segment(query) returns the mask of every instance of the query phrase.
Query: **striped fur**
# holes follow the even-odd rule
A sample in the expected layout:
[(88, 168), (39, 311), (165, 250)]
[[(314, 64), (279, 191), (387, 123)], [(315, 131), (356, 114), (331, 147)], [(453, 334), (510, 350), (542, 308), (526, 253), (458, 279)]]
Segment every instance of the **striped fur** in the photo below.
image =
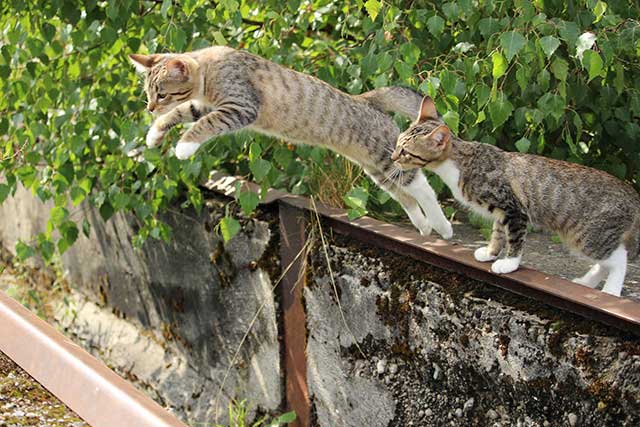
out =
[(424, 234), (430, 233), (432, 225), (444, 238), (449, 238), (453, 232), (438, 204), (433, 190), (415, 192), (415, 188), (429, 186), (421, 171), (401, 172), (389, 158), (400, 132), (394, 121), (385, 111), (391, 110), (406, 115), (413, 115), (419, 108), (421, 96), (410, 89), (393, 87), (380, 89), (356, 96), (349, 95), (312, 76), (300, 73), (251, 54), (226, 47), (217, 46), (201, 50), (180, 54), (154, 55), (130, 55), (134, 65), (146, 73), (146, 89), (149, 109), (157, 116), (147, 136), (147, 145), (152, 146), (160, 143), (165, 134), (173, 127), (181, 123), (195, 122), (182, 136), (176, 147), (176, 155), (183, 158), (189, 156), (202, 144), (211, 138), (242, 129), (248, 129), (292, 142), (326, 147), (348, 158), (362, 167), (367, 174), (401, 204), (416, 227)]
[[(593, 287), (604, 278), (603, 269), (609, 274), (603, 290), (619, 296), (623, 282), (616, 282), (612, 277), (623, 280), (627, 259), (637, 258), (640, 248), (640, 196), (631, 186), (604, 172), (584, 166), (534, 155), (506, 152), (492, 145), (464, 141), (454, 136), (437, 116), (431, 98), (425, 98), (427, 114), (421, 115), (416, 123), (400, 135), (393, 157), (402, 168), (425, 167), (441, 175), (458, 200), (480, 213), (495, 219), (490, 244), (475, 253), (479, 261), (495, 260), (503, 249), (507, 259), (518, 260), (511, 263), (517, 268), (521, 256), (529, 222), (558, 234), (571, 249), (596, 261), (596, 266), (588, 275), (576, 281)], [(448, 179), (455, 174), (456, 179)]]

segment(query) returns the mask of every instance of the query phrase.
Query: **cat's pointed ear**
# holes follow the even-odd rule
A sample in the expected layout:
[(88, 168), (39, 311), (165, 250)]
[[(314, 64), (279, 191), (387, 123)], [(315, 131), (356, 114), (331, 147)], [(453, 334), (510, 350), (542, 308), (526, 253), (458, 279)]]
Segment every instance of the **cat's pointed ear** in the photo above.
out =
[(157, 63), (161, 56), (156, 54), (153, 55), (129, 54), (129, 57), (138, 72), (142, 72), (143, 73), (148, 71), (153, 65)]
[(183, 81), (187, 81), (189, 74), (189, 68), (187, 64), (183, 61), (179, 59), (171, 59), (166, 62), (167, 75), (172, 78), (176, 80)]
[(434, 102), (431, 97), (425, 96), (421, 103), (420, 109), (416, 123), (420, 123), (430, 119), (437, 119), (438, 115), (436, 107)]
[(440, 125), (431, 132), (428, 136), (434, 143), (435, 147), (439, 149), (444, 149), (449, 142), (451, 136), (449, 128), (445, 125)]

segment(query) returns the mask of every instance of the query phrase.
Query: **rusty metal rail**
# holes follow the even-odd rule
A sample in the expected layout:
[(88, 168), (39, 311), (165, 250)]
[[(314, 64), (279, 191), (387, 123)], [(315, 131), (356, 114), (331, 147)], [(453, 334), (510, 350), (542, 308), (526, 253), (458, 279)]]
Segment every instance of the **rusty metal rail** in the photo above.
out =
[[(554, 275), (550, 275), (525, 267), (507, 275), (499, 275), (490, 271), (490, 264), (477, 262), (470, 249), (433, 237), (424, 237), (410, 229), (365, 217), (350, 221), (345, 210), (333, 208), (316, 202), (312, 204), (310, 199), (270, 189), (263, 196), (262, 205), (278, 203), (281, 246), (281, 262), (283, 266), (288, 265), (304, 243), (304, 228), (311, 212), (317, 212), (323, 222), (333, 230), (368, 244), (493, 285), (509, 291), (617, 328), (640, 336), (640, 303), (624, 298), (620, 298), (577, 284)], [(312, 411), (307, 382), (306, 347), (306, 324), (302, 290), (305, 285), (306, 263), (299, 259), (288, 271), (280, 291), (283, 301), (284, 347), (283, 358), (287, 409), (295, 411), (299, 418), (289, 427), (310, 427)], [(234, 196), (237, 183), (244, 190), (259, 192), (261, 188), (254, 183), (219, 173), (213, 173), (204, 187), (227, 196)]]
[[(280, 252), (282, 265), (292, 264), (284, 278), (280, 291), (283, 309), (284, 341), (283, 365), (285, 374), (286, 404), (299, 417), (294, 426), (310, 426), (312, 417), (311, 403), (307, 383), (306, 356), (306, 323), (303, 300), (306, 273), (306, 261), (296, 256), (305, 244), (305, 229), (310, 212), (316, 212), (331, 229), (361, 241), (507, 290), (609, 325), (640, 336), (640, 303), (624, 298), (618, 298), (574, 283), (561, 278), (524, 267), (509, 275), (498, 275), (491, 272), (489, 264), (476, 262), (471, 250), (433, 237), (422, 237), (410, 229), (365, 217), (350, 222), (345, 210), (333, 208), (318, 203), (312, 204), (309, 199), (269, 189), (263, 196), (262, 204), (278, 203), (281, 238)], [(12, 299), (0, 291), (0, 349), (93, 427), (186, 427), (182, 423), (94, 358)], [(256, 184), (215, 172), (203, 187), (231, 197), (238, 183), (244, 188), (259, 191)]]
[[(329, 207), (320, 203), (315, 203), (319, 215), (334, 230), (362, 241), (429, 264), (446, 269), (539, 301), (558, 308), (604, 323), (640, 336), (640, 303), (629, 299), (616, 297), (572, 282), (562, 278), (525, 267), (521, 267), (515, 273), (500, 275), (491, 272), (489, 263), (476, 262), (470, 249), (430, 236), (421, 236), (412, 230), (366, 217), (350, 221), (345, 210)], [(270, 189), (262, 203), (267, 204), (277, 201), (282, 205), (298, 209), (301, 213), (313, 210), (309, 199)], [(228, 195), (234, 194), (236, 182), (240, 182), (243, 187), (256, 191), (260, 188), (255, 184), (221, 174), (215, 173), (204, 187)]]
[(186, 427), (186, 426), (107, 367), (17, 302), (0, 291), (0, 350), (10, 358), (93, 427)]

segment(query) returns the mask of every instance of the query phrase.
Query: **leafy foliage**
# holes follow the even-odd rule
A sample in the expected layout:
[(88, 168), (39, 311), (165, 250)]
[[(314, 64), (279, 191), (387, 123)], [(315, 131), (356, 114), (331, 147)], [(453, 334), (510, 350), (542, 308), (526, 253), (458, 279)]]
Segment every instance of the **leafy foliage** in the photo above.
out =
[[(6, 0), (0, 3), (0, 142), (0, 168), (6, 180), (0, 184), (0, 201), (5, 200), (20, 182), (43, 200), (54, 203), (47, 231), (18, 246), (19, 253), (27, 257), (36, 249), (47, 258), (70, 247), (82, 231), (88, 233), (90, 224), (79, 216), (78, 204), (89, 201), (107, 221), (117, 211), (133, 211), (142, 224), (136, 244), (150, 237), (169, 239), (172, 231), (161, 221), (161, 213), (177, 201), (200, 210), (202, 199), (198, 184), (212, 168), (249, 176), (264, 187), (280, 187), (296, 193), (309, 194), (314, 172), (335, 161), (335, 155), (319, 148), (289, 146), (262, 136), (242, 133), (213, 140), (201, 154), (185, 162), (167, 154), (179, 131), (171, 133), (162, 148), (145, 151), (142, 163), (126, 156), (127, 151), (141, 144), (150, 119), (146, 112), (140, 81), (126, 57), (127, 53), (184, 51), (221, 43), (245, 49), (285, 65), (316, 76), (352, 94), (391, 84), (410, 85), (434, 97), (447, 123), (463, 137), (519, 151), (536, 153), (602, 168), (637, 185), (640, 131), (640, 7), (634, 0), (535, 0), (412, 2), (367, 0), (339, 1), (156, 0), (136, 1), (55, 0), (48, 2)], [(397, 205), (362, 176), (342, 200), (356, 217), (364, 212), (397, 211)], [(237, 202), (246, 215), (253, 210), (258, 197), (237, 191)], [(239, 224), (229, 217), (220, 224), (221, 234), (230, 239)], [(436, 178), (430, 177), (436, 188), (443, 188)]]
[[(265, 416), (251, 423), (247, 420), (248, 410), (248, 406), (246, 400), (240, 401), (230, 401), (228, 409), (228, 414), (229, 422), (228, 427), (279, 427), (294, 422), (296, 419), (296, 415), (293, 411), (285, 413), (273, 419), (270, 419)], [(214, 427), (225, 427), (225, 426), (218, 424)]]

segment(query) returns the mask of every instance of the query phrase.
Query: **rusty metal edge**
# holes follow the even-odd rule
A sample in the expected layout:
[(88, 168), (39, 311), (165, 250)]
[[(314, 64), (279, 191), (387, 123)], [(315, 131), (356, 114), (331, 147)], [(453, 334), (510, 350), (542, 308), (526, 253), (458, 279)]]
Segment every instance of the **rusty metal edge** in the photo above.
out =
[(307, 225), (306, 212), (285, 204), (279, 205), (280, 248), (281, 266), (288, 269), (283, 277), (280, 285), (281, 305), (283, 312), (283, 359), (286, 403), (288, 411), (294, 410), (296, 414), (296, 421), (288, 425), (292, 427), (307, 427), (311, 425), (311, 405), (308, 388), (307, 379), (306, 348), (306, 314), (303, 302), (303, 289), (306, 283), (306, 254), (299, 255), (304, 249), (306, 242), (306, 229)]
[(0, 290), (0, 350), (25, 370), (37, 381), (68, 406), (93, 427), (187, 427), (152, 400), (144, 395), (102, 363)]
[[(344, 234), (348, 234), (362, 241), (376, 245), (404, 256), (408, 256), (419, 261), (457, 272), (515, 293), (617, 328), (640, 336), (640, 303), (629, 299), (616, 297), (572, 282), (557, 276), (524, 267), (511, 274), (499, 275), (491, 272), (489, 263), (481, 263), (475, 260), (471, 250), (434, 237), (420, 235), (414, 231), (404, 227), (379, 221), (369, 217), (364, 217), (351, 221), (344, 209), (333, 208), (316, 202), (317, 211), (331, 227)], [(242, 183), (242, 188), (256, 191), (260, 189), (258, 185), (239, 178), (216, 173), (213, 187), (209, 181), (204, 187), (228, 195), (234, 195), (236, 182)], [(309, 198), (269, 189), (261, 204), (277, 202), (307, 211), (313, 211)], [(232, 191), (224, 185), (231, 186)]]

